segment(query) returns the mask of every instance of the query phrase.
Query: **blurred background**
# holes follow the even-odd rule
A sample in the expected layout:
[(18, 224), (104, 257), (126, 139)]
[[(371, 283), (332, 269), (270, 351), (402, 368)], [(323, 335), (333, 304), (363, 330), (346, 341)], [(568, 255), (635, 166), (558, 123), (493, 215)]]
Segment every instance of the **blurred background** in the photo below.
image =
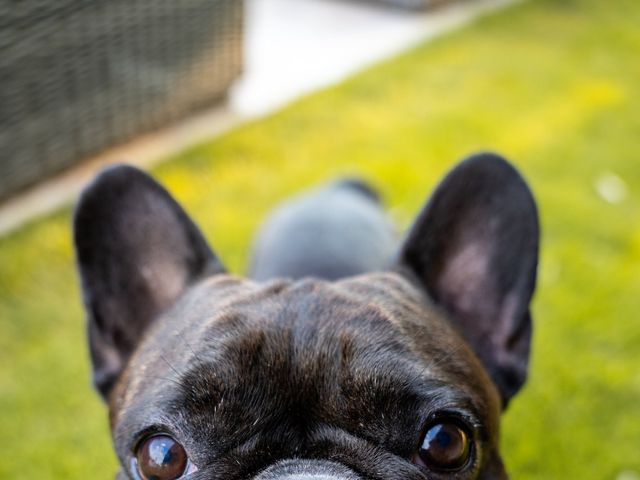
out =
[(379, 188), (400, 230), (408, 225), (440, 177), (465, 155), (480, 150), (495, 150), (510, 158), (526, 176), (539, 202), (543, 233), (538, 289), (533, 306), (535, 330), (529, 383), (506, 411), (502, 439), (505, 462), (513, 478), (640, 480), (640, 114), (640, 2), (629, 0), (197, 0), (179, 2), (134, 0), (0, 0), (0, 433), (6, 441), (0, 456), (0, 478), (112, 478), (117, 466), (110, 442), (106, 410), (91, 387), (82, 308), (74, 266), (70, 223), (72, 204), (82, 187), (102, 166), (123, 160), (148, 169), (164, 183), (199, 224), (227, 266), (236, 274), (244, 271), (251, 238), (264, 213), (288, 195), (341, 174), (360, 175)]

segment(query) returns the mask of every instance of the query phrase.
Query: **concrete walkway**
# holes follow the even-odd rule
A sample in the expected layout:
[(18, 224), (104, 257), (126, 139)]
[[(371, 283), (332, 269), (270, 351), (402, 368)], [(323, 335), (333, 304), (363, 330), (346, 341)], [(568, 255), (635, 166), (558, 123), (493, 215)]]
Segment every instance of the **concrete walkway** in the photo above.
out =
[(246, 19), (246, 63), (244, 75), (232, 89), (227, 103), (103, 153), (0, 204), (0, 236), (5, 234), (32, 219), (73, 201), (97, 170), (110, 163), (125, 161), (145, 168), (196, 143), (219, 135), (244, 121), (265, 115), (310, 92), (335, 83), (372, 64), (405, 50), (418, 43), (465, 24), (480, 15), (503, 7), (519, 0), (467, 0), (424, 13), (410, 13), (348, 0), (247, 0)]

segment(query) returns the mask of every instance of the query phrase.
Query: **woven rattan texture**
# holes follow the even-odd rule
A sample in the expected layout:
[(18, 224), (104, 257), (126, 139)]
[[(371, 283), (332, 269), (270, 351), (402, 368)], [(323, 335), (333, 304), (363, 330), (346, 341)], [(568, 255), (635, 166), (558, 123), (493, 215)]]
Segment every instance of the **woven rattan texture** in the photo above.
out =
[(52, 0), (0, 0), (0, 198), (35, 181), (113, 145), (168, 123), (221, 98), (242, 69), (243, 4), (241, 0)]

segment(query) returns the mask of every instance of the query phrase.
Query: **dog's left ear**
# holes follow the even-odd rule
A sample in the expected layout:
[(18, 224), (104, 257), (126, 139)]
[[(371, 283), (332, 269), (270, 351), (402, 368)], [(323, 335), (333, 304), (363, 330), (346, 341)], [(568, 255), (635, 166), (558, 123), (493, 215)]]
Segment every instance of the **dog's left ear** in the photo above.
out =
[(535, 286), (538, 255), (539, 231), (537, 211), (532, 194), (521, 176), (507, 161), (497, 155), (485, 153), (473, 156), (462, 162), (447, 175), (415, 222), (400, 252), (400, 263), (417, 277), (432, 299), (449, 313), (450, 320), (472, 347), (489, 372), (500, 392), (505, 406), (526, 380), (532, 326), (529, 305)]
[(119, 165), (105, 170), (85, 189), (77, 206), (74, 219), (74, 237), (78, 264), (87, 316), (90, 352), (93, 364), (94, 383), (102, 395), (106, 398), (147, 328), (160, 313), (172, 305), (190, 284), (207, 275), (225, 271), (196, 226), (167, 191), (144, 172), (129, 166)]

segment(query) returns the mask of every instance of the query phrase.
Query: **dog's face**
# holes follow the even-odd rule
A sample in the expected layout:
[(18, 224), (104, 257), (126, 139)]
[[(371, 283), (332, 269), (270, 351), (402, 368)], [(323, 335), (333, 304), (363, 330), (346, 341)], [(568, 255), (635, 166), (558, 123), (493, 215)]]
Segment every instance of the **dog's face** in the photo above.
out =
[(89, 321), (89, 335), (95, 383), (109, 404), (113, 440), (121, 463), (120, 478), (147, 479), (361, 480), (370, 479), (506, 479), (498, 449), (500, 412), (525, 380), (531, 327), (529, 304), (535, 282), (538, 240), (537, 216), (530, 192), (515, 170), (496, 156), (480, 155), (461, 164), (442, 183), (413, 226), (398, 252), (397, 263), (386, 272), (370, 273), (332, 282), (313, 279), (257, 282), (228, 275), (193, 224), (166, 192), (146, 175), (129, 167), (117, 167), (102, 174), (85, 192), (75, 214), (75, 239)]

